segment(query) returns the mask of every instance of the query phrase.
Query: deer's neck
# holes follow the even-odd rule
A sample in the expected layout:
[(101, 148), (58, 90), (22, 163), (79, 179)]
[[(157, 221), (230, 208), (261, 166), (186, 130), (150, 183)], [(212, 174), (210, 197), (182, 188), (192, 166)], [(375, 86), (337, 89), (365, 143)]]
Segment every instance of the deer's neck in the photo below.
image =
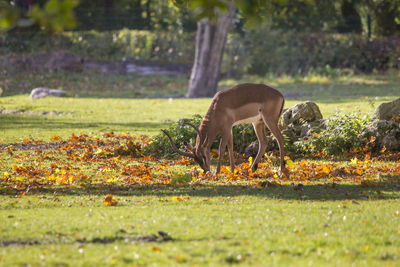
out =
[(213, 118), (211, 117), (205, 116), (205, 117), (201, 124), (199, 129), (202, 136), (202, 139), (207, 143), (207, 147), (210, 147), (213, 141), (218, 133), (218, 128), (216, 124), (215, 126), (215, 121), (211, 119)]
[(219, 131), (218, 125), (216, 125), (215, 115), (216, 113), (216, 104), (217, 100), (214, 98), (199, 128), (203, 140), (207, 143), (207, 147), (209, 148)]

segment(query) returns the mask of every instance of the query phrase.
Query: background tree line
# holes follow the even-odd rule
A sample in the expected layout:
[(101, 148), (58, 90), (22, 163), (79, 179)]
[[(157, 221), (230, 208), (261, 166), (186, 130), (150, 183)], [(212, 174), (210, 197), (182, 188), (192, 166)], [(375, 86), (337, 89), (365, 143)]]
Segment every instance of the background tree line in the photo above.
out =
[[(399, 40), (387, 37), (398, 37), (400, 32), (400, 0), (344, 0), (338, 1), (320, 0), (271, 0), (267, 1), (249, 0), (172, 0), (166, 1), (144, 0), (88, 0), (79, 2), (75, 0), (0, 0), (0, 24), (3, 29), (7, 29), (3, 35), (3, 41), (24, 32), (46, 32), (55, 33), (68, 28), (77, 33), (92, 30), (99, 32), (121, 31), (128, 30), (112, 37), (120, 47), (111, 47), (109, 53), (118, 53), (118, 49), (131, 48), (129, 57), (140, 51), (144, 51), (149, 56), (140, 56), (143, 60), (160, 58), (160, 47), (165, 46), (164, 42), (178, 44), (185, 35), (196, 34), (195, 50), (191, 44), (168, 48), (169, 59), (183, 59), (189, 62), (194, 60), (188, 93), (189, 97), (212, 96), (216, 90), (221, 71), (221, 65), (225, 67), (224, 71), (233, 75), (238, 72), (245, 72), (263, 75), (268, 72), (285, 73), (302, 73), (321, 69), (329, 72), (331, 68), (349, 68), (369, 72), (376, 68), (382, 70), (398, 66)], [(147, 30), (150, 34), (131, 34), (131, 30)], [(341, 33), (340, 38), (331, 34)], [(228, 51), (224, 53), (226, 42)]]
[[(400, 0), (342, 0), (338, 1), (322, 0), (318, 1), (312, 0), (284, 0), (282, 1), (262, 1), (263, 10), (257, 10), (257, 15), (265, 20), (275, 29), (305, 32), (354, 33), (368, 32), (368, 17), (371, 21), (371, 32), (376, 35), (381, 36), (399, 35), (400, 31)], [(203, 0), (197, 1), (172, 0), (166, 1), (144, 0), (87, 0), (78, 2), (74, 0), (61, 1), (76, 3), (70, 6), (74, 12), (76, 21), (75, 30), (93, 29), (98, 30), (116, 30), (124, 28), (153, 30), (154, 29), (168, 29), (172, 26), (180, 26), (184, 31), (191, 32), (196, 31), (196, 22), (198, 17), (193, 16), (193, 11), (187, 2), (201, 2), (212, 5), (216, 5), (224, 1), (213, 0), (207, 1)], [(49, 0), (0, 0), (0, 17), (3, 28), (16, 18), (14, 12), (18, 12), (18, 17), (24, 17), (34, 5), (43, 7)], [(243, 16), (239, 11), (234, 18), (234, 30), (243, 31), (244, 23), (252, 18)], [(210, 15), (205, 12), (203, 16)], [(252, 0), (247, 2), (252, 5)]]

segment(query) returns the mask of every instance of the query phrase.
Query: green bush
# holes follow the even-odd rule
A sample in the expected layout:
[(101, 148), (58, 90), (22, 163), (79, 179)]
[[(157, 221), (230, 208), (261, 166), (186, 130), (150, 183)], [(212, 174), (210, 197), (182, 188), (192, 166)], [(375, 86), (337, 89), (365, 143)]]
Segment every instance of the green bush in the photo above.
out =
[(353, 149), (359, 149), (363, 146), (359, 136), (365, 126), (371, 122), (371, 116), (360, 116), (360, 113), (345, 114), (338, 112), (336, 114), (330, 117), (324, 122), (325, 128), (320, 131), (320, 133), (316, 134), (308, 139), (302, 139), (294, 142), (286, 141), (286, 149), (290, 152), (296, 155), (304, 155), (314, 153), (319, 154), (323, 151), (328, 155), (341, 155), (345, 152), (348, 152)]
[[(196, 139), (197, 134), (192, 127), (187, 125), (183, 125), (178, 122), (170, 124), (167, 130), (178, 147), (184, 150), (183, 144), (186, 142), (194, 146)], [(143, 151), (144, 154), (151, 154), (155, 156), (172, 157), (176, 156), (176, 152), (172, 149), (168, 137), (163, 133), (161, 133), (153, 138), (151, 144), (145, 147)], [(198, 127), (199, 127), (203, 117), (197, 114), (192, 117), (191, 123)]]
[[(196, 139), (197, 134), (193, 128), (189, 126), (180, 124), (179, 122), (175, 122), (170, 124), (167, 130), (178, 147), (184, 150), (183, 144), (186, 142), (195, 145)], [(251, 124), (244, 124), (233, 127), (232, 131), (234, 139), (234, 150), (240, 152), (247, 146), (252, 142), (257, 140), (255, 133)], [(165, 134), (161, 133), (154, 137), (150, 145), (147, 146), (144, 150), (144, 154), (151, 154), (155, 156), (160, 156), (169, 157), (176, 156), (176, 154), (171, 147), (169, 140)], [(191, 121), (195, 126), (199, 127), (201, 123), (202, 119), (201, 115), (195, 114)], [(211, 149), (218, 149), (219, 145), (220, 136), (217, 136), (212, 145)]]
[(362, 144), (358, 137), (361, 133), (364, 127), (369, 124), (371, 120), (370, 116), (365, 116), (361, 117), (359, 113), (346, 114), (340, 113), (336, 113), (335, 115), (330, 117), (325, 123), (326, 129), (322, 130), (318, 138), (314, 138), (311, 143), (318, 150), (324, 150), (328, 154), (334, 155), (341, 154), (345, 152), (355, 148), (360, 149)]
[[(371, 116), (361, 116), (359, 113), (345, 114), (338, 112), (324, 121), (325, 129), (315, 129), (315, 134), (307, 139), (302, 139), (294, 141), (285, 137), (285, 150), (296, 156), (301, 156), (313, 154), (319, 155), (323, 150), (326, 155), (338, 156), (353, 149), (359, 149), (363, 146), (359, 136), (365, 126), (372, 121)], [(237, 152), (243, 153), (245, 148), (250, 144), (257, 139), (251, 124), (243, 124), (233, 127), (234, 149)], [(177, 122), (171, 124), (167, 130), (178, 147), (184, 150), (183, 144), (186, 142), (195, 145), (197, 133), (189, 126), (184, 126)], [(151, 154), (158, 157), (175, 157), (176, 153), (172, 149), (168, 139), (162, 132), (153, 138), (152, 143), (143, 150), (144, 154)], [(202, 120), (202, 116), (195, 114), (191, 121), (195, 126), (199, 127)], [(219, 143), (219, 135), (212, 143), (212, 149), (218, 149)], [(275, 142), (275, 139), (269, 133), (269, 142)], [(278, 145), (273, 145), (274, 149), (278, 149)]]

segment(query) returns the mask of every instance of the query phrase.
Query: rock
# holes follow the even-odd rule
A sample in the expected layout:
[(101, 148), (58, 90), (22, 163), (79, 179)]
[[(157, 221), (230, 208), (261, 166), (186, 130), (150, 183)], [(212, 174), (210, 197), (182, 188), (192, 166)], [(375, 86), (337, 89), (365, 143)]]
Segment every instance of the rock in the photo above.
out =
[(61, 97), (66, 96), (66, 94), (63, 90), (59, 90), (42, 87), (38, 87), (40, 88), (36, 88), (31, 91), (30, 98), (31, 100), (35, 100), (39, 98), (43, 98), (49, 96)]
[(123, 62), (114, 62), (100, 61), (96, 61), (88, 59), (86, 59), (83, 64), (85, 68), (94, 70), (99, 72), (115, 74), (126, 74), (127, 72), (127, 68), (125, 63)]
[(319, 107), (313, 102), (308, 101), (301, 103), (297, 104), (291, 108), (290, 108), (283, 113), (281, 123), (281, 127), (284, 128), (288, 127), (289, 124), (301, 124), (305, 122), (311, 122), (319, 120), (321, 120), (323, 117), (319, 109)]
[(318, 133), (322, 130), (321, 129), (325, 128), (325, 126), (323, 120), (316, 120), (318, 121), (307, 122), (301, 125), (300, 132), (300, 138), (303, 138), (312, 136), (313, 133)]
[(400, 128), (395, 122), (384, 120), (376, 120), (371, 123), (365, 127), (359, 137), (363, 142), (369, 142), (369, 144), (373, 150), (378, 151), (385, 146), (387, 150), (396, 151), (400, 151)]
[(290, 140), (290, 142), (294, 142), (298, 139), (294, 131), (295, 130), (291, 128), (287, 128), (283, 130), (282, 131), (282, 135), (284, 136), (285, 140)]
[[(256, 140), (251, 143), (243, 148), (242, 148), (240, 152), (244, 153), (246, 158), (251, 157), (255, 158), (258, 152), (259, 146), (258, 140)], [(266, 137), (268, 138), (268, 141), (266, 151), (271, 151), (279, 149), (278, 144), (275, 138), (270, 135)]]
[(259, 146), (258, 141), (254, 141), (248, 145), (244, 150), (245, 157), (247, 158), (251, 156), (251, 157), (255, 158), (258, 152), (258, 150)]
[(377, 107), (373, 114), (373, 118), (375, 118), (379, 120), (390, 120), (395, 116), (396, 116), (400, 115), (400, 98), (398, 98), (398, 99), (388, 103), (383, 103)]
[(61, 49), (43, 52), (30, 55), (25, 55), (20, 58), (16, 60), (15, 65), (18, 65), (21, 69), (26, 70), (32, 71), (55, 70), (81, 70), (83, 60), (77, 55), (67, 50)]

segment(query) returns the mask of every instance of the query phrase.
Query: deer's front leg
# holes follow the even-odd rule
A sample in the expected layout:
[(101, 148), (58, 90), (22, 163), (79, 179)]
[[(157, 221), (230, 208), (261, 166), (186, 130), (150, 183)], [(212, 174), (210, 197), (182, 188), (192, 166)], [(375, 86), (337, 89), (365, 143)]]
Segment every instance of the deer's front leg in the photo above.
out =
[(220, 172), (221, 162), (223, 155), (225, 151), (225, 149), (227, 145), (228, 139), (229, 137), (225, 134), (223, 133), (221, 137), (219, 148), (218, 159), (217, 166), (215, 174), (218, 174)]
[(230, 161), (231, 171), (233, 173), (235, 169), (235, 164), (233, 150), (233, 138), (232, 131), (230, 131), (230, 132), (227, 144), (228, 148), (229, 157)]

